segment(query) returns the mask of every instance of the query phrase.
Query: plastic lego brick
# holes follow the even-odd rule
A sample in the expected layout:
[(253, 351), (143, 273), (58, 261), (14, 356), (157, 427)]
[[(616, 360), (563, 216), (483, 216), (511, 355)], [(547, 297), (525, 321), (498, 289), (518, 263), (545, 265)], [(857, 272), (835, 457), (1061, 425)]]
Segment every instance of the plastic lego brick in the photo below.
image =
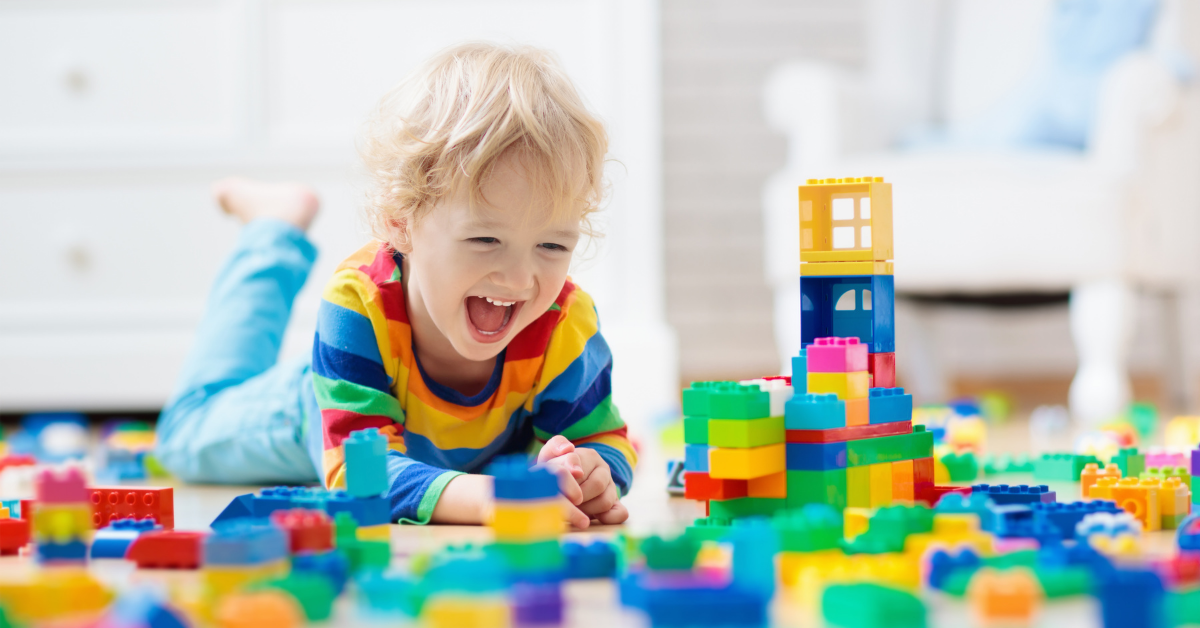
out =
[(789, 508), (801, 507), (807, 504), (825, 504), (840, 510), (845, 508), (847, 504), (847, 475), (844, 469), (825, 471), (787, 471), (788, 486), (787, 503)]
[(871, 508), (871, 485), (870, 468), (865, 466), (847, 468), (847, 507), (854, 508)]
[(1191, 509), (1190, 492), (1179, 477), (1168, 477), (1160, 483), (1159, 490), (1160, 511), (1163, 521), (1162, 529), (1175, 529), (1184, 516), (1190, 514)]
[(933, 434), (924, 430), (924, 426), (917, 425), (912, 433), (899, 435), (848, 441), (846, 458), (848, 466), (862, 466), (931, 456), (933, 451)]
[(848, 442), (835, 442), (831, 443), (786, 443), (786, 468), (790, 471), (821, 471), (847, 468), (847, 452)]
[(861, 275), (894, 275), (894, 263), (889, 261), (859, 261), (857, 262), (816, 262), (800, 263), (800, 276)]
[(315, 574), (293, 573), (284, 577), (250, 584), (244, 591), (251, 593), (266, 591), (279, 591), (291, 597), (301, 609), (306, 620), (310, 622), (321, 622), (330, 618), (337, 593), (328, 579)]
[(893, 483), (891, 463), (881, 463), (868, 466), (870, 486), (870, 506), (874, 508), (890, 505), (893, 501)]
[(807, 373), (811, 375), (815, 373), (850, 373), (867, 371), (867, 347), (855, 337), (843, 338), (833, 337), (815, 338), (812, 344), (806, 347), (807, 361)]
[(895, 365), (895, 352), (868, 353), (868, 371), (871, 376), (871, 387), (876, 388), (891, 388), (896, 386)]
[(971, 494), (971, 488), (967, 487), (941, 486), (929, 484), (919, 484), (914, 481), (914, 496), (916, 502), (931, 506), (938, 503), (945, 495), (954, 493), (965, 494)]
[(846, 423), (847, 427), (858, 427), (865, 426), (870, 424), (870, 403), (867, 398), (845, 399), (846, 409)]
[(1151, 628), (1167, 628), (1167, 624), (1164, 601), (1165, 591), (1160, 576), (1152, 571), (1115, 569), (1101, 577), (1095, 594), (1100, 603), (1100, 615), (1104, 628), (1128, 627)]
[(656, 628), (693, 628), (703, 626), (767, 626), (767, 601), (759, 594), (733, 586), (721, 588), (700, 587), (696, 588), (679, 587), (655, 589), (647, 592), (644, 609), (650, 620), (650, 625)]
[(786, 499), (746, 497), (728, 500), (715, 500), (709, 502), (709, 517), (720, 519), (733, 519), (752, 516), (769, 516), (787, 507)]
[(697, 555), (700, 549), (700, 544), (694, 539), (685, 535), (669, 538), (653, 535), (643, 540), (640, 545), (640, 551), (645, 558), (647, 569), (657, 571), (690, 570), (695, 563)]
[(1179, 466), (1165, 466), (1161, 467), (1149, 467), (1139, 474), (1139, 478), (1144, 479), (1157, 479), (1162, 481), (1172, 477), (1177, 478), (1190, 490), (1191, 488), (1192, 477), (1187, 467)]
[(61, 504), (84, 503), (88, 501), (88, 495), (85, 478), (79, 468), (71, 467), (60, 471), (49, 469), (43, 470), (36, 475), (34, 484), (36, 500), (44, 504)]
[(756, 419), (709, 419), (708, 432), (710, 446), (742, 448), (755, 447), (782, 443), (785, 441), (784, 416), (779, 416)]
[(684, 428), (684, 442), (687, 444), (695, 444), (704, 445), (708, 444), (708, 423), (709, 419), (706, 417), (695, 417), (687, 416), (683, 418)]
[(1123, 511), (1114, 502), (1103, 500), (1086, 501), (1065, 503), (1047, 503), (1037, 502), (1029, 504), (1035, 519), (1043, 521), (1057, 528), (1064, 539), (1069, 540), (1075, 538), (1078, 524), (1089, 514), (1100, 512), (1116, 514)]
[(1082, 472), (1087, 464), (1099, 464), (1099, 460), (1093, 456), (1078, 455), (1070, 453), (1046, 453), (1034, 461), (1034, 479), (1046, 480), (1079, 481)]
[(829, 179), (810, 179), (799, 187), (800, 241), (801, 261), (808, 262), (886, 261), (894, 258), (892, 220), (892, 186), (880, 177), (850, 177)]
[(389, 500), (381, 496), (362, 498), (353, 497), (340, 491), (332, 491), (329, 495), (324, 508), (331, 516), (336, 516), (340, 512), (347, 512), (351, 514), (359, 526), (373, 526), (391, 523), (391, 514)]
[(905, 393), (903, 388), (894, 388), (874, 387), (869, 389), (868, 397), (870, 410), (870, 424), (883, 424), (901, 422), (911, 422), (913, 413), (913, 403), (912, 396)]
[(85, 563), (88, 555), (88, 547), (85, 542), (78, 540), (72, 540), (63, 543), (47, 542), (38, 542), (34, 544), (36, 560), (40, 563), (47, 564), (80, 564)]
[(494, 476), (495, 499), (543, 499), (557, 496), (559, 491), (556, 477), (549, 471), (543, 468), (529, 468), (527, 458), (517, 455), (497, 459), (484, 470), (486, 474)]
[(1112, 478), (1101, 478), (1091, 490), (1092, 498), (1110, 499), (1141, 522), (1144, 529), (1148, 531), (1159, 530), (1161, 525), (1161, 514), (1157, 487), (1147, 487), (1136, 477), (1126, 477), (1114, 482)]
[(125, 558), (128, 548), (140, 535), (162, 529), (150, 519), (145, 520), (123, 519), (112, 522), (109, 526), (95, 532), (90, 547), (91, 558), (110, 558), (121, 559)]
[(685, 498), (702, 501), (739, 498), (748, 496), (748, 480), (716, 479), (711, 478), (707, 473), (690, 473), (685, 473)]
[(75, 503), (40, 503), (32, 518), (33, 533), (38, 542), (47, 541), (57, 543), (65, 543), (72, 540), (90, 538), (92, 530), (92, 511), (89, 502)]
[(686, 534), (698, 542), (709, 541), (721, 541), (732, 531), (732, 520), (725, 519), (702, 518), (694, 520), (693, 524), (686, 529)]
[(785, 434), (786, 443), (823, 443), (842, 442), (861, 439), (912, 433), (913, 427), (910, 421), (903, 422), (852, 426), (830, 429), (788, 429)]
[(1145, 456), (1138, 452), (1137, 448), (1125, 448), (1119, 450), (1117, 454), (1113, 456), (1110, 462), (1117, 465), (1120, 469), (1123, 477), (1127, 478), (1139, 476), (1146, 468)]
[(891, 462), (892, 470), (892, 488), (893, 500), (911, 502), (915, 500), (913, 460)]
[(488, 546), (485, 551), (494, 552), (496, 556), (500, 557), (512, 572), (519, 573), (537, 572), (541, 573), (552, 572), (561, 574), (566, 565), (558, 539), (551, 540), (521, 543), (517, 542), (498, 542)]
[(785, 444), (780, 444), (751, 448), (714, 448), (709, 453), (709, 475), (717, 479), (750, 479), (769, 475), (787, 470), (787, 458)]
[(203, 542), (207, 534), (202, 532), (169, 530), (158, 530), (144, 533), (131, 543), (126, 553), (125, 558), (136, 563), (139, 568), (148, 569), (198, 569), (201, 564)]
[(833, 394), (806, 393), (794, 395), (790, 401), (786, 404), (784, 417), (786, 430), (804, 430), (809, 431), (833, 429), (846, 427), (846, 403)]
[(1108, 464), (1102, 470), (1097, 463), (1089, 463), (1084, 465), (1079, 478), (1082, 497), (1087, 498), (1091, 497), (1091, 489), (1097, 482), (1100, 478), (1107, 477), (1117, 479), (1121, 479), (1121, 472), (1119, 467), (1114, 464)]
[(322, 511), (303, 509), (293, 509), (273, 512), (270, 518), (271, 523), (283, 530), (288, 538), (288, 549), (289, 553), (328, 551), (334, 547), (334, 530), (332, 520), (328, 514)]
[(913, 594), (902, 590), (873, 583), (855, 584), (837, 584), (826, 587), (821, 596), (821, 608), (823, 617), (828, 624), (845, 628), (926, 628), (926, 609), (924, 603)]
[(617, 551), (613, 544), (603, 540), (593, 539), (587, 542), (576, 540), (565, 541), (562, 545), (562, 551), (566, 565), (566, 578), (573, 579), (613, 578), (617, 573)]
[(488, 524), (495, 534), (496, 539), (527, 542), (559, 537), (565, 530), (565, 518), (562, 504), (555, 498), (543, 500), (496, 500)]
[(79, 617), (95, 618), (112, 603), (113, 593), (84, 569), (55, 569), (42, 571), (23, 578), (6, 578), (4, 582), (0, 582), (0, 606), (13, 624), (18, 626), (79, 624)]
[(1189, 455), (1189, 470), (1191, 475), (1195, 475), (1200, 474), (1200, 448), (1193, 448)]
[(856, 337), (868, 347), (869, 353), (881, 353), (894, 352), (894, 283), (891, 275), (863, 275), (857, 276), (800, 277), (801, 296), (804, 306), (801, 311), (801, 343), (805, 348), (820, 337)]
[(552, 584), (529, 584), (519, 583), (513, 587), (511, 594), (512, 616), (518, 626), (536, 626), (540, 625), (551, 626), (561, 625), (564, 618), (564, 604), (561, 586), (556, 583)]
[(709, 455), (710, 447), (707, 445), (687, 444), (685, 447), (685, 459), (684, 463), (685, 471), (689, 473), (708, 473), (710, 461)]
[(431, 628), (459, 628), (465, 626), (475, 626), (481, 628), (509, 628), (511, 612), (508, 601), (505, 597), (498, 595), (473, 596), (458, 594), (436, 595), (427, 601), (421, 611), (422, 625)]
[(1035, 620), (1040, 609), (1043, 593), (1040, 584), (1032, 571), (1026, 569), (998, 570), (985, 568), (978, 571), (971, 580), (967, 592), (968, 599), (975, 616), (982, 624), (1001, 623), (1011, 623), (1021, 625), (1027, 625)]
[(732, 535), (726, 540), (732, 545), (733, 553), (731, 569), (734, 586), (741, 590), (750, 591), (758, 595), (765, 602), (773, 597), (776, 585), (776, 557), (780, 546), (777, 533), (768, 520), (761, 518), (748, 518), (734, 521)]
[(1010, 485), (1002, 484), (998, 485), (978, 484), (971, 487), (971, 492), (986, 495), (998, 505), (1015, 504), (1023, 504), (1035, 502), (1054, 502), (1056, 495), (1055, 491), (1050, 491), (1048, 486), (1044, 485), (1031, 486), (1027, 485)]
[(963, 549), (953, 554), (943, 550), (937, 550), (930, 556), (927, 583), (932, 589), (942, 589), (954, 574), (961, 572), (974, 573), (983, 565), (979, 555), (969, 549)]
[(386, 460), (388, 447), (386, 437), (379, 433), (376, 427), (351, 432), (342, 443), (345, 459), (345, 478), (346, 492), (355, 497), (369, 497), (382, 495), (388, 489), (387, 465)]
[(947, 481), (956, 482), (972, 482), (979, 478), (979, 465), (973, 453), (969, 451), (961, 454), (953, 453), (948, 453), (939, 460), (945, 467), (949, 476)]
[(760, 389), (768, 394), (770, 398), (768, 416), (773, 417), (783, 417), (786, 403), (791, 399), (794, 393), (790, 377), (780, 376), (740, 381), (740, 385), (757, 385)]
[(740, 385), (718, 388), (709, 392), (709, 418), (728, 419), (751, 419), (762, 418), (770, 416), (771, 397), (769, 393), (760, 389), (758, 385)]
[(292, 573), (303, 573), (319, 575), (327, 579), (337, 594), (341, 594), (349, 575), (349, 562), (345, 555), (338, 551), (327, 551), (323, 552), (308, 552), (296, 555), (292, 559)]
[(813, 552), (838, 548), (843, 536), (843, 522), (841, 512), (830, 505), (813, 503), (800, 507), (777, 512), (771, 519), (771, 525), (777, 533), (781, 552)]
[(29, 520), (8, 518), (9, 519), (0, 519), (0, 556), (16, 555), (22, 547), (28, 544), (31, 536), (30, 529), (30, 524)]
[(207, 566), (235, 566), (258, 565), (287, 558), (289, 551), (289, 536), (283, 529), (266, 522), (246, 520), (223, 523), (215, 527), (212, 534), (205, 538), (203, 544), (203, 563)]
[(684, 460), (667, 460), (667, 494), (674, 496), (683, 496), (685, 493), (685, 477), (686, 469)]
[(692, 383), (682, 391), (682, 411), (685, 416), (708, 418), (712, 416), (710, 412), (710, 393), (719, 390), (733, 389), (739, 386), (736, 382), (722, 381), (699, 381)]
[(12, 467), (33, 466), (37, 464), (37, 460), (34, 456), (26, 454), (11, 454), (0, 456), (0, 473), (6, 469)]
[(869, 389), (869, 372), (863, 371), (844, 373), (817, 373), (809, 372), (807, 376), (808, 384), (807, 388), (810, 394), (835, 394), (841, 400), (861, 399), (867, 398)]
[(93, 508), (93, 523), (95, 528), (101, 528), (116, 520), (128, 518), (140, 519), (151, 518), (165, 529), (174, 529), (174, 512), (173, 489), (168, 487), (88, 487), (89, 498)]
[(807, 387), (807, 355), (805, 350), (801, 349), (796, 356), (791, 358), (792, 371), (791, 382), (793, 389), (793, 396), (805, 394), (808, 392)]
[(787, 472), (782, 470), (781, 472), (747, 480), (747, 496), (752, 497), (786, 499), (788, 493)]

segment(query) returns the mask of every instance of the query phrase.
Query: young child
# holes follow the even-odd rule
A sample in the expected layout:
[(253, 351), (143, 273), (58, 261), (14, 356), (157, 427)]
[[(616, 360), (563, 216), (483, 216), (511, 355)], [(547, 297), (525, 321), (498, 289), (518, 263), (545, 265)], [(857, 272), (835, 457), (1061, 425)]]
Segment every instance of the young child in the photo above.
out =
[(629, 489), (636, 458), (610, 394), (611, 357), (591, 298), (566, 277), (571, 258), (601, 197), (607, 139), (602, 124), (588, 111), (568, 78), (545, 52), (471, 43), (445, 51), (382, 100), (361, 149), (371, 182), (367, 211), (376, 238), (342, 263), (324, 291), (311, 361), (275, 364), (292, 303), (317, 254), (303, 234), (318, 209), (315, 195), (305, 187), (227, 179), (213, 188), (221, 207), (245, 222), (237, 247), (218, 278), (178, 388), (160, 417), (158, 455), (167, 468), (185, 480), (236, 483), (303, 482), (322, 476), (327, 487), (344, 486), (343, 440), (354, 430), (377, 428), (389, 439), (389, 496), (394, 521), (482, 523), (492, 495), (490, 478), (476, 474), (499, 454), (537, 452), (536, 461), (557, 472), (573, 526), (622, 523), (628, 515), (619, 498)]

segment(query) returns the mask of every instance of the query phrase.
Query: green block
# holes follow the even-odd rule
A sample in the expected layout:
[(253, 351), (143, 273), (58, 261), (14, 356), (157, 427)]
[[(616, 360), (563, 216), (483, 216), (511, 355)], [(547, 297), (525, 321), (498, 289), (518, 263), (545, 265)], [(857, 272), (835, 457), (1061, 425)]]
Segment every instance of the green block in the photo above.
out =
[(843, 537), (844, 527), (841, 511), (823, 504), (812, 504), (800, 509), (783, 510), (775, 513), (770, 525), (779, 533), (780, 551), (795, 552), (810, 552), (838, 548)]
[(709, 445), (720, 447), (747, 448), (783, 443), (785, 439), (784, 416), (755, 419), (708, 419)]
[(1145, 455), (1138, 453), (1137, 448), (1127, 448), (1119, 450), (1117, 455), (1113, 456), (1111, 462), (1118, 465), (1122, 472), (1122, 477), (1138, 477), (1145, 469)]
[(708, 426), (709, 418), (700, 416), (697, 417), (685, 416), (683, 420), (684, 426), (684, 442), (687, 444), (708, 444), (709, 435)]
[(787, 507), (797, 508), (807, 504), (826, 504), (840, 511), (847, 507), (847, 473), (845, 468), (825, 471), (787, 471)]
[(698, 542), (709, 541), (720, 541), (732, 530), (731, 521), (726, 519), (714, 519), (710, 517), (706, 518), (696, 519), (693, 524), (687, 528), (685, 534)]
[(1022, 455), (1015, 457), (1008, 455), (1003, 455), (998, 457), (989, 456), (985, 461), (983, 467), (983, 476), (991, 476), (1000, 474), (1019, 473), (1032, 473), (1034, 470), (1034, 464), (1027, 455)]
[(710, 500), (709, 505), (709, 511), (710, 517), (721, 519), (733, 519), (752, 516), (772, 516), (776, 511), (786, 508), (786, 500), (773, 498), (756, 498), (748, 497), (725, 500)]
[(733, 382), (699, 381), (692, 383), (681, 392), (683, 416), (709, 417), (709, 392), (720, 385), (732, 384)]
[(547, 572), (561, 569), (564, 565), (564, 560), (560, 544), (557, 539), (524, 543), (514, 542), (498, 542), (485, 547), (486, 551), (493, 552), (503, 559), (508, 567), (515, 572), (527, 572), (532, 571)]
[(1142, 479), (1157, 479), (1161, 481), (1171, 477), (1178, 477), (1190, 490), (1192, 485), (1191, 475), (1187, 467), (1149, 467), (1138, 476)]
[(1173, 515), (1161, 515), (1161, 528), (1164, 530), (1171, 530), (1178, 529), (1183, 520), (1187, 518), (1190, 513), (1183, 513), (1185, 514)]
[(696, 557), (700, 548), (700, 541), (685, 534), (668, 540), (656, 535), (646, 538), (640, 545), (640, 550), (645, 558), (647, 568), (653, 570), (690, 570), (694, 566)]
[(862, 466), (928, 457), (933, 456), (933, 434), (924, 430), (924, 426), (914, 426), (914, 433), (847, 441), (847, 466)]
[(1090, 571), (1083, 567), (1059, 567), (1051, 568), (1035, 566), (1033, 570), (1047, 598), (1051, 599), (1077, 595), (1088, 595), (1095, 589), (1095, 581)]
[(339, 543), (337, 547), (347, 555), (351, 573), (356, 573), (363, 570), (384, 569), (390, 565), (391, 559), (391, 547), (389, 541), (370, 541), (356, 540), (346, 544)]
[(1190, 590), (1177, 592), (1167, 591), (1165, 603), (1168, 626), (1179, 626), (1200, 624), (1200, 590)]
[(828, 624), (842, 628), (926, 628), (926, 607), (919, 598), (909, 592), (877, 584), (862, 583), (858, 584), (832, 585), (827, 587), (822, 594), (821, 605), (823, 617)]
[(923, 505), (913, 506), (897, 505), (881, 508), (869, 519), (867, 531), (857, 537), (853, 541), (844, 543), (842, 548), (848, 553), (862, 553), (871, 554), (903, 552), (907, 535), (932, 532), (934, 511)]
[(711, 391), (708, 396), (709, 404), (709, 418), (728, 419), (752, 419), (769, 417), (770, 408), (770, 395), (755, 385), (738, 385), (730, 387), (719, 387)]
[(329, 578), (313, 573), (293, 573), (286, 577), (248, 585), (248, 591), (255, 591), (277, 589), (287, 593), (295, 598), (309, 622), (318, 622), (329, 618), (332, 613), (332, 606), (337, 595)]
[(978, 478), (980, 469), (975, 456), (972, 452), (966, 452), (962, 454), (951, 453), (942, 457), (941, 461), (946, 467), (952, 482), (971, 482)]
[(1102, 467), (1103, 465), (1097, 457), (1089, 455), (1080, 455), (1069, 453), (1046, 453), (1034, 462), (1034, 479), (1068, 481), (1079, 481), (1084, 466), (1089, 463), (1094, 463)]

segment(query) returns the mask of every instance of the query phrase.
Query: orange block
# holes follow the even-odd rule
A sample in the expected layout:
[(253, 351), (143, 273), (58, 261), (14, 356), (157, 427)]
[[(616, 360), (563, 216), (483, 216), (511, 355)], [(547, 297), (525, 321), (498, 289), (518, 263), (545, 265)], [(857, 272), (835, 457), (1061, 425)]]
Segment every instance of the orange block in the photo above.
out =
[(869, 398), (845, 399), (846, 417), (846, 426), (854, 426), (867, 425), (870, 423), (869, 414)]
[(912, 460), (905, 460), (891, 463), (892, 465), (893, 500), (900, 501), (915, 501), (914, 488), (914, 472)]
[(1112, 500), (1116, 502), (1117, 506), (1128, 512), (1141, 522), (1145, 531), (1156, 531), (1161, 529), (1161, 513), (1159, 500), (1158, 487), (1155, 483), (1145, 485), (1137, 478), (1123, 478), (1111, 487)]
[(971, 607), (979, 621), (984, 625), (997, 622), (1027, 625), (1034, 619), (1039, 608), (1043, 592), (1036, 578), (1028, 569), (1022, 568), (1000, 571), (989, 568), (982, 568), (972, 577), (968, 585), (967, 594)]
[(1091, 498), (1090, 491), (1100, 478), (1107, 477), (1112, 477), (1118, 479), (1122, 476), (1120, 468), (1114, 464), (1108, 464), (1104, 469), (1100, 469), (1096, 463), (1087, 463), (1081, 473), (1080, 479), (1081, 495), (1084, 498)]
[(747, 494), (748, 497), (774, 498), (787, 498), (787, 471), (777, 473), (747, 480), (748, 489)]

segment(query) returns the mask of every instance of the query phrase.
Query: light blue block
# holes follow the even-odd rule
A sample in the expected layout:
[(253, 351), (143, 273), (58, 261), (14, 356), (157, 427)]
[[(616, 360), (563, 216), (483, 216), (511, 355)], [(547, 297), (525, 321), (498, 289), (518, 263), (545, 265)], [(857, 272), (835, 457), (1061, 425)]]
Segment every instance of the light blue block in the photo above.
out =
[(886, 423), (908, 421), (912, 419), (913, 411), (913, 403), (912, 396), (904, 393), (904, 388), (870, 388), (869, 393), (869, 423), (873, 425)]
[(807, 393), (807, 360), (806, 351), (802, 349), (799, 354), (791, 359), (792, 369), (792, 384), (794, 395), (799, 395)]
[(845, 402), (837, 399), (836, 394), (823, 394), (810, 393), (794, 395), (785, 405), (785, 430), (802, 430), (829, 429), (846, 427), (846, 413)]
[(709, 445), (689, 444), (685, 446), (685, 471), (690, 472), (702, 472), (707, 473), (709, 469)]
[(387, 439), (375, 428), (353, 431), (343, 442), (346, 474), (346, 492), (355, 497), (363, 498), (381, 496), (388, 489), (386, 460), (387, 450)]

